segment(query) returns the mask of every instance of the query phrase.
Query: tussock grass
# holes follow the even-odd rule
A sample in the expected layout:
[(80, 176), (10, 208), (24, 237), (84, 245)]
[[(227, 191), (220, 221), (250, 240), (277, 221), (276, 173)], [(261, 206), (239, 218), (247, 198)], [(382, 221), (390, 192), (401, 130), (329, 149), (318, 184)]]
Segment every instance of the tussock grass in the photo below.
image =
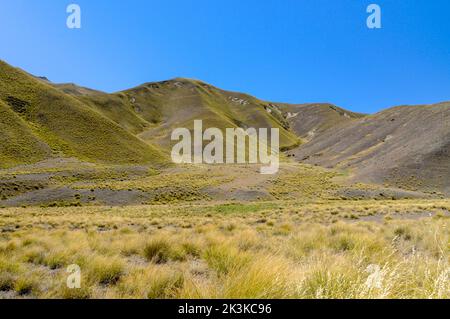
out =
[(19, 164), (34, 162), (45, 158), (49, 158), (54, 154), (60, 154), (94, 162), (115, 163), (155, 163), (162, 164), (167, 161), (166, 153), (156, 147), (144, 142), (130, 132), (93, 109), (91, 105), (59, 90), (51, 85), (45, 83), (18, 69), (12, 67), (0, 60), (0, 131), (7, 136), (8, 143), (1, 143), (0, 148), (0, 166), (10, 167)]
[(125, 267), (123, 261), (117, 258), (110, 258), (99, 256), (95, 256), (92, 261), (89, 262), (89, 273), (90, 279), (103, 285), (112, 285), (118, 282), (121, 277), (124, 273)]
[(171, 251), (169, 243), (164, 240), (160, 239), (158, 240), (154, 240), (146, 244), (144, 248), (143, 253), (146, 259), (153, 262), (158, 263), (163, 263), (167, 262), (170, 258), (171, 254)]
[[(267, 207), (251, 205), (241, 211), (234, 207), (223, 210), (213, 204), (176, 206), (141, 206), (122, 208), (93, 207), (41, 208), (13, 208), (0, 210), (0, 228), (9, 230), (0, 234), (0, 296), (22, 298), (444, 298), (450, 298), (449, 263), (449, 201), (439, 201), (319, 202), (308, 204), (298, 202), (270, 203)], [(78, 264), (81, 270), (81, 289), (68, 289), (66, 266)], [(422, 210), (442, 214), (438, 217), (423, 217)], [(349, 219), (344, 216), (355, 214), (359, 219)], [(387, 221), (383, 217), (388, 215), (393, 217)]]
[(293, 285), (295, 282), (295, 269), (288, 260), (274, 256), (268, 256), (256, 255), (253, 259), (248, 261), (240, 268), (233, 268), (230, 274), (224, 281), (223, 293), (222, 296), (226, 298), (287, 298), (292, 297), (293, 289)]
[(221, 245), (219, 246), (213, 246), (208, 248), (205, 252), (203, 256), (204, 259), (212, 270), (214, 270), (219, 275), (226, 275), (234, 271), (241, 269), (249, 262), (249, 256), (241, 252), (236, 248), (225, 245)]

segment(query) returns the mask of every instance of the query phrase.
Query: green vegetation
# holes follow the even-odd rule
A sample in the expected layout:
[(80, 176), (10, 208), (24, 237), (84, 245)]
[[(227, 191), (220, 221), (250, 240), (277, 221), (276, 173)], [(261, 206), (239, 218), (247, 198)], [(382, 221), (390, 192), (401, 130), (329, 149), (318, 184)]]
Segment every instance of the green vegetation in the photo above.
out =
[(0, 99), (0, 131), (2, 135), (2, 139), (0, 145), (0, 165), (3, 167), (11, 167), (23, 163), (31, 163), (39, 161), (50, 155), (51, 151), (49, 147), (35, 136), (24, 120), (19, 117), (8, 107)]
[(192, 128), (195, 119), (202, 119), (206, 127), (216, 127), (221, 129), (241, 127), (272, 128), (280, 128), (280, 147), (285, 150), (299, 145), (302, 141), (290, 131), (289, 124), (279, 111), (270, 104), (244, 94), (223, 91), (199, 81), (184, 79), (176, 79), (159, 83), (149, 83), (136, 88), (114, 94), (109, 94), (84, 88), (71, 84), (56, 85), (42, 81), (20, 70), (0, 61), (0, 111), (3, 115), (0, 124), (1, 133), (11, 138), (0, 149), (1, 167), (13, 167), (14, 165), (32, 163), (52, 157), (75, 157), (84, 161), (123, 164), (127, 163), (160, 165), (167, 162), (171, 144), (170, 137), (172, 130), (178, 127)]
[[(51, 147), (53, 151), (65, 156), (74, 156), (84, 160), (112, 163), (147, 163), (160, 164), (165, 161), (165, 155), (155, 147), (145, 143), (110, 120), (73, 97), (17, 69), (13, 68), (0, 61), (0, 99), (4, 102), (0, 106), (0, 111), (8, 117), (2, 120), (2, 134), (12, 135), (11, 141), (18, 135), (17, 130), (24, 132), (20, 146), (23, 150), (17, 149), (18, 156), (13, 164), (25, 163), (39, 160), (50, 155), (45, 150)], [(1, 157), (12, 156), (17, 151), (8, 146), (5, 153), (0, 153)], [(15, 113), (5, 112), (5, 104), (10, 106)], [(6, 166), (9, 162), (2, 163), (0, 165)], [(27, 157), (31, 152), (34, 156)], [(11, 124), (5, 125), (6, 121)], [(21, 142), (16, 138), (16, 142)]]
[(333, 171), (328, 171), (324, 169), (307, 165), (301, 165), (303, 166), (291, 167), (282, 175), (272, 182), (272, 186), (269, 187), (269, 191), (274, 198), (279, 199), (314, 198), (333, 197), (335, 191), (342, 187), (332, 180), (339, 175)]
[[(122, 208), (91, 207), (69, 208), (13, 208), (0, 210), (0, 296), (28, 298), (242, 298), (449, 298), (449, 247), (450, 201), (404, 200), (400, 201), (357, 201), (353, 202), (325, 201), (308, 204), (297, 202), (272, 202), (266, 205), (243, 204), (231, 213), (221, 205), (141, 206)], [(81, 269), (82, 289), (68, 289), (65, 285), (67, 277), (66, 266), (77, 263)], [(421, 217), (423, 211), (430, 213), (431, 217)]]
[[(409, 151), (412, 146), (422, 151), (425, 140), (412, 144), (409, 129), (420, 125), (399, 125), (422, 119), (413, 107), (405, 108), (404, 118), (393, 118), (392, 110), (366, 117), (329, 105), (277, 105), (240, 93), (223, 91), (200, 81), (181, 79), (146, 84), (123, 92), (108, 94), (69, 84), (58, 85), (43, 81), (0, 61), (0, 251), (0, 298), (421, 298), (450, 298), (450, 200), (445, 198), (448, 189), (446, 144), (431, 143), (434, 151), (424, 157), (425, 175), (403, 172), (418, 165), (398, 165), (396, 152), (378, 152), (395, 139), (390, 130), (402, 133), (396, 150)], [(231, 128), (279, 128), (281, 151), (295, 148), (305, 141), (309, 142), (288, 154), (282, 154), (279, 172), (273, 175), (259, 175), (259, 165), (169, 165), (170, 133), (177, 127), (192, 128), (195, 119), (202, 119), (204, 127)], [(386, 169), (385, 165), (363, 166), (372, 154), (393, 159), (379, 162), (400, 167), (389, 174), (370, 175), (370, 169)], [(74, 264), (81, 268), (81, 289), (70, 289), (66, 286), (67, 266)], [(426, 106), (432, 116), (443, 121), (447, 104)], [(292, 156), (304, 161), (343, 169), (335, 170), (294, 162)], [(375, 180), (378, 184), (356, 183), (355, 176), (369, 172), (362, 181)], [(431, 130), (436, 129), (435, 121), (426, 121)], [(368, 131), (364, 138), (352, 132)], [(444, 129), (432, 137), (448, 134)], [(425, 182), (430, 175), (436, 184)], [(354, 163), (363, 167), (359, 172)]]
[(300, 144), (299, 140), (289, 129), (289, 125), (283, 117), (277, 112), (268, 113), (269, 104), (245, 94), (224, 91), (202, 82), (188, 79), (175, 79), (158, 83), (149, 83), (120, 93), (113, 97), (111, 101), (119, 99), (124, 103), (131, 104), (139, 117), (145, 119), (148, 123), (148, 128), (138, 135), (144, 139), (161, 145), (167, 149), (170, 144), (170, 135), (173, 129), (181, 126), (192, 130), (195, 119), (202, 119), (205, 127), (216, 127), (224, 131), (227, 128), (246, 127), (262, 128), (280, 128), (280, 146), (284, 148)]

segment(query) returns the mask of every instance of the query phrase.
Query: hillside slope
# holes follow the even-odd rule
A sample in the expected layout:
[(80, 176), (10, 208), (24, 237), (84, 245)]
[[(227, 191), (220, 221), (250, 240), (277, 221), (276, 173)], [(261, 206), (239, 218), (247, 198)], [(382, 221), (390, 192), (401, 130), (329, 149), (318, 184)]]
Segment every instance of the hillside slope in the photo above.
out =
[(363, 117), (363, 114), (355, 113), (327, 103), (309, 103), (307, 104), (277, 104), (279, 110), (287, 120), (293, 132), (299, 136), (306, 140), (310, 140), (332, 127)]
[(194, 120), (202, 120), (204, 128), (211, 127), (219, 128), (224, 132), (226, 128), (278, 128), (280, 132), (280, 145), (282, 149), (288, 149), (299, 145), (301, 141), (290, 129), (289, 123), (280, 112), (275, 112), (276, 105), (259, 100), (249, 95), (235, 92), (225, 91), (200, 81), (188, 79), (177, 78), (172, 80), (148, 83), (127, 90), (112, 94), (108, 94), (68, 84), (54, 86), (77, 99), (116, 123), (126, 130), (144, 140), (158, 145), (167, 151), (169, 151), (173, 143), (170, 138), (173, 130), (180, 127), (193, 129)]
[(327, 167), (335, 167), (350, 170), (354, 180), (389, 184), (408, 189), (424, 189), (450, 191), (450, 103), (442, 103), (434, 105), (402, 106), (393, 108), (330, 128), (299, 148), (292, 152), (298, 160)]
[(291, 104), (267, 102), (243, 93), (226, 91), (197, 80), (179, 78), (167, 81), (147, 83), (134, 88), (110, 94), (70, 84), (54, 84), (45, 79), (37, 78), (0, 61), (0, 167), (8, 167), (20, 164), (32, 163), (51, 157), (75, 157), (81, 160), (116, 164), (137, 163), (161, 164), (169, 161), (168, 153), (174, 143), (170, 139), (172, 131), (177, 127), (193, 128), (194, 120), (203, 120), (204, 127), (216, 127), (222, 130), (235, 127), (276, 128), (280, 129), (280, 147), (299, 161), (346, 171), (353, 181), (383, 184), (411, 190), (436, 190), (450, 194), (450, 102), (428, 105), (395, 107), (372, 115), (354, 113), (330, 104)]
[(208, 84), (196, 80), (178, 79), (169, 81), (154, 83), (150, 83), (143, 86), (122, 92), (129, 98), (137, 112), (146, 120), (158, 124), (139, 135), (144, 139), (154, 140), (161, 145), (168, 146), (171, 131), (177, 127), (193, 128), (193, 120), (202, 119), (205, 127), (216, 127), (222, 130), (235, 127), (250, 128), (278, 128), (280, 132), (280, 146), (285, 149), (298, 144), (299, 140), (289, 129), (289, 125), (282, 116), (270, 111), (271, 105), (245, 94), (221, 90)]
[(46, 158), (51, 155), (51, 150), (48, 145), (37, 138), (24, 120), (2, 101), (0, 99), (0, 167), (8, 167), (23, 163), (32, 163)]
[[(0, 101), (2, 101), (2, 111), (6, 106), (8, 116), (16, 122), (8, 126), (2, 125), (0, 135), (5, 136), (17, 135), (13, 130), (21, 130), (29, 133), (26, 144), (30, 144), (29, 152), (38, 154), (36, 160), (49, 156), (48, 152), (42, 150), (42, 143), (50, 145), (54, 152), (62, 156), (70, 156), (77, 157), (83, 160), (113, 163), (161, 163), (165, 161), (165, 155), (155, 147), (141, 140), (109, 119), (72, 96), (57, 89), (41, 80), (34, 77), (1, 61), (0, 62)], [(2, 147), (1, 157), (7, 156), (4, 146)], [(25, 161), (20, 156), (17, 160), (18, 165)], [(33, 128), (32, 133), (26, 128)], [(15, 113), (13, 117), (11, 111)]]

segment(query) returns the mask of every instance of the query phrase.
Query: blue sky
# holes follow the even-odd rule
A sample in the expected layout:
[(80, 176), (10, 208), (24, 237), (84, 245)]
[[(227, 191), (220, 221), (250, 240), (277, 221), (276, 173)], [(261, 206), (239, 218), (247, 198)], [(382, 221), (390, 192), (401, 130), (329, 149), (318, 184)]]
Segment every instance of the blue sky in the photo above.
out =
[[(163, 80), (179, 76), (200, 79), (225, 89), (246, 92), (266, 100), (297, 103), (316, 102), (330, 102), (354, 111), (372, 113), (394, 105), (431, 103), (450, 100), (450, 1), (446, 0), (263, 0), (129, 0), (125, 1), (111, 0), (0, 0), (0, 59), (38, 75), (46, 76), (54, 82), (74, 82), (84, 86), (111, 92), (129, 88), (145, 82)], [(66, 27), (66, 6), (71, 3), (80, 4), (82, 11), (82, 29), (72, 31)], [(381, 6), (382, 12), (382, 30), (369, 30), (366, 25), (366, 7), (373, 2)]]

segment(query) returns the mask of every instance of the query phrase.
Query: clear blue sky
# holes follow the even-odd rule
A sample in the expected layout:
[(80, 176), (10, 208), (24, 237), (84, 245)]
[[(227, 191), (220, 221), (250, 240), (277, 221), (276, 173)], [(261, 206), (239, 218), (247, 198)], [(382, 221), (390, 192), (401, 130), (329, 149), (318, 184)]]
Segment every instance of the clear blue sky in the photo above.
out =
[[(111, 92), (135, 86), (145, 82), (163, 80), (180, 76), (200, 79), (222, 88), (245, 92), (266, 100), (297, 103), (312, 102), (330, 102), (355, 111), (370, 113), (395, 105), (429, 103), (450, 100), (450, 1), (446, 0), (173, 0), (72, 0), (0, 0), (0, 59), (38, 75), (46, 76), (54, 82), (74, 82), (84, 86)], [(80, 4), (82, 11), (82, 30), (71, 30), (66, 27), (66, 6), (71, 3)], [(382, 30), (369, 30), (366, 25), (366, 7), (373, 2), (382, 7)]]

